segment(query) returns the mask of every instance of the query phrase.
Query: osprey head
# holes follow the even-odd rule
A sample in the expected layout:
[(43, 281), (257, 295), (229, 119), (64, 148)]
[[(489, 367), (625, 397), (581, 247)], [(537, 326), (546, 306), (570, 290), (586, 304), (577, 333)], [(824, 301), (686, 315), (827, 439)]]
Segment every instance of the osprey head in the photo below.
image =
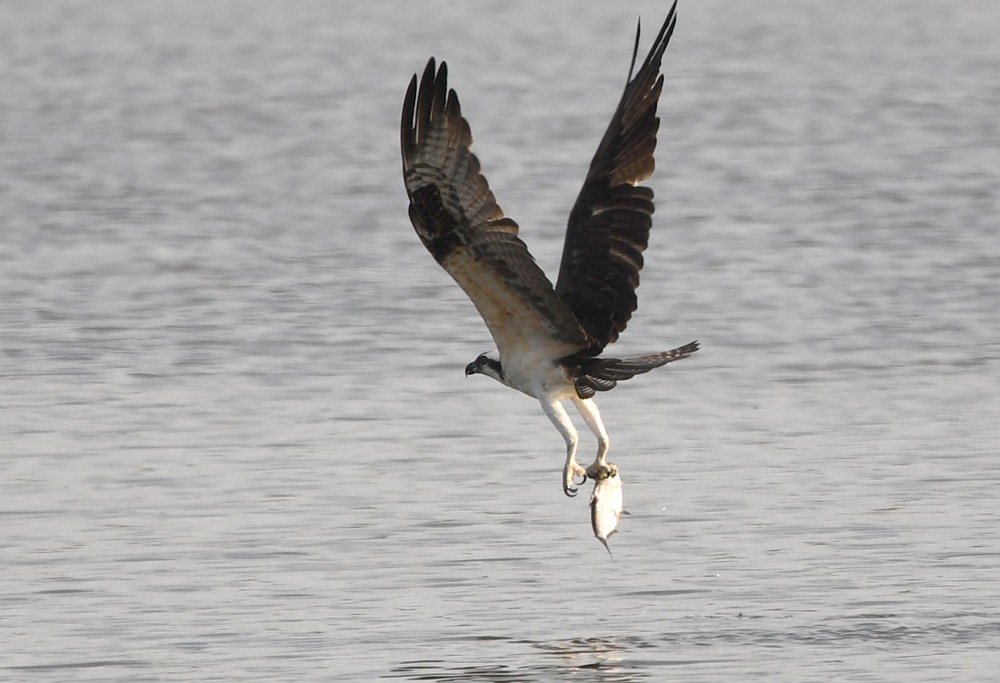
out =
[(504, 374), (500, 360), (492, 353), (483, 353), (478, 356), (476, 360), (466, 366), (465, 375), (469, 376), (473, 374), (483, 374), (491, 377), (504, 384)]

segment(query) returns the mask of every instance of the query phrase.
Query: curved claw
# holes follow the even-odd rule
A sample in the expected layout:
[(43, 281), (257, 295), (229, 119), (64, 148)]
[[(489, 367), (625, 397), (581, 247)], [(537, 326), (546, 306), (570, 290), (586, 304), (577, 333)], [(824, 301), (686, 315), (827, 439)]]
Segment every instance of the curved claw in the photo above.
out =
[(588, 476), (584, 473), (580, 474), (582, 480), (578, 483), (576, 482), (575, 477), (577, 473), (573, 472), (570, 478), (571, 485), (565, 482), (563, 486), (564, 494), (569, 497), (575, 497), (578, 492), (578, 487), (586, 483)]

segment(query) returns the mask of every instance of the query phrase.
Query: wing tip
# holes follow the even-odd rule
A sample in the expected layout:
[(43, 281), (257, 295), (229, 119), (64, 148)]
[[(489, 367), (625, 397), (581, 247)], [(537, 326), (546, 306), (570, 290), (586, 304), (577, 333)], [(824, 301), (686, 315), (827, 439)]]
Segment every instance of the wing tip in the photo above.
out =
[[(677, 0), (674, 0), (672, 5), (640, 69), (636, 79), (640, 79), (651, 66), (655, 65), (657, 72), (659, 69), (659, 64), (672, 36), (676, 24), (677, 14)], [(638, 50), (638, 32), (637, 30), (636, 44), (635, 49)], [(630, 83), (632, 70), (630, 69)], [(635, 55), (633, 55), (633, 64), (635, 59)]]
[(404, 173), (408, 166), (416, 144), (415, 135), (415, 124), (414, 120), (418, 81), (418, 75), (414, 72), (408, 85), (401, 113), (401, 123), (400, 127), (401, 145)]
[(433, 120), (447, 114), (449, 106), (454, 100), (457, 110), (457, 97), (450, 93), (447, 87), (447, 63), (443, 60), (439, 62), (431, 55), (420, 75), (414, 73), (411, 78), (406, 93), (401, 114), (401, 146), (404, 172), (409, 167), (420, 144), (421, 138)]

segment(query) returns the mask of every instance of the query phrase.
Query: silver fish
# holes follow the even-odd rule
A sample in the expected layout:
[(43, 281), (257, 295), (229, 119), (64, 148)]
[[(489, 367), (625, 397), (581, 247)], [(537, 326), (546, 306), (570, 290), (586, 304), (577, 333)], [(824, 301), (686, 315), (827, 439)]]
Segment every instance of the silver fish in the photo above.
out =
[(590, 503), (592, 528), (595, 536), (605, 547), (611, 555), (607, 540), (616, 532), (620, 517), (623, 513), (623, 499), (622, 482), (617, 466), (613, 464), (609, 464), (606, 471), (602, 471), (595, 479), (595, 484)]

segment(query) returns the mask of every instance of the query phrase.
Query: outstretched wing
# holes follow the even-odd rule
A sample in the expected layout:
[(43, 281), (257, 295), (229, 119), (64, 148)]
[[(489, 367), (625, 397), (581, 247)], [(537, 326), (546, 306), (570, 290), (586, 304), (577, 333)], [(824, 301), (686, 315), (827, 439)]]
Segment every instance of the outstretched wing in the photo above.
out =
[(585, 182), (570, 214), (556, 291), (576, 316), (592, 343), (588, 353), (596, 355), (607, 345), (617, 340), (637, 306), (636, 292), (654, 210), (652, 189), (637, 184), (652, 174), (659, 121), (656, 110), (663, 82), (660, 72), (661, 59), (674, 29), (676, 14), (676, 0), (636, 76), (632, 79), (639, 43), (638, 30), (627, 84), (617, 109), (591, 163)]
[(518, 236), (518, 225), (504, 215), (480, 170), (479, 159), (471, 152), (472, 138), (469, 125), (462, 116), (457, 94), (447, 88), (447, 67), (443, 61), (435, 73), (435, 60), (431, 57), (420, 80), (414, 74), (403, 104), (401, 127), (401, 143), (404, 182), (410, 200), (409, 215), (419, 237), (438, 263), (448, 271), (470, 298), (485, 321), (501, 353), (529, 349), (559, 357), (564, 349), (586, 347), (585, 335), (570, 309), (559, 297)]

